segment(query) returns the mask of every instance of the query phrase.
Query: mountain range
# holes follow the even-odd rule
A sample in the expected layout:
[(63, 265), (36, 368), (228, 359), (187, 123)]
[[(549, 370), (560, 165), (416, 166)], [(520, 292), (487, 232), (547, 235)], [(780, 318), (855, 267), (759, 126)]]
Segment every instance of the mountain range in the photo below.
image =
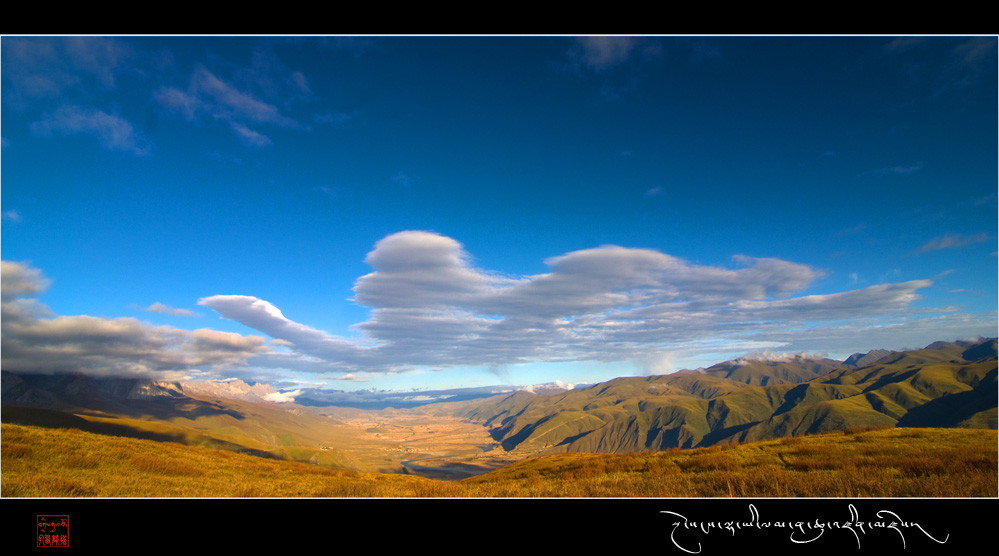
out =
[(539, 396), (524, 391), (456, 406), (452, 412), (486, 425), (506, 450), (542, 454), (564, 452), (629, 452), (710, 446), (865, 427), (946, 427), (997, 428), (996, 339), (976, 341), (936, 342), (923, 349), (897, 352), (879, 350), (851, 357), (851, 363), (803, 357), (787, 357), (782, 360), (736, 360), (697, 370), (686, 370), (667, 375), (619, 378), (585, 388)]
[[(456, 417), (486, 426), (493, 439), (514, 457), (565, 452), (635, 452), (711, 446), (866, 427), (940, 427), (997, 428), (997, 339), (934, 343), (922, 349), (902, 351), (876, 350), (840, 361), (803, 356), (774, 356), (756, 359), (744, 358), (696, 370), (685, 370), (665, 375), (620, 378), (576, 389), (542, 388), (497, 394), (488, 389), (454, 393), (425, 392), (423, 405), (416, 407), (413, 396), (399, 398), (404, 409), (391, 410), (425, 418), (440, 416)], [(59, 426), (121, 431), (140, 430), (140, 436), (349, 467), (351, 456), (338, 448), (337, 419), (353, 408), (309, 407), (295, 403), (270, 403), (286, 399), (265, 384), (250, 385), (240, 381), (201, 383), (170, 383), (130, 378), (97, 378), (81, 374), (35, 375), (3, 371), (1, 396), (4, 422), (50, 420)], [(336, 398), (308, 397), (309, 406)], [(320, 456), (301, 447), (323, 446)]]

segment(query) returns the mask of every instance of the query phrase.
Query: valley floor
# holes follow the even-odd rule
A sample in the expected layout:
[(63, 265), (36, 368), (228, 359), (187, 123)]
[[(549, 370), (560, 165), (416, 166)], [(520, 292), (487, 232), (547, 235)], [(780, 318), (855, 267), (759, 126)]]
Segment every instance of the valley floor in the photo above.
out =
[(357, 412), (354, 416), (338, 419), (338, 425), (344, 438), (350, 438), (341, 447), (350, 454), (360, 470), (367, 472), (388, 473), (409, 473), (441, 479), (456, 479), (485, 472), (515, 461), (501, 449), (483, 426), (455, 417), (435, 417), (431, 419), (418, 415)]

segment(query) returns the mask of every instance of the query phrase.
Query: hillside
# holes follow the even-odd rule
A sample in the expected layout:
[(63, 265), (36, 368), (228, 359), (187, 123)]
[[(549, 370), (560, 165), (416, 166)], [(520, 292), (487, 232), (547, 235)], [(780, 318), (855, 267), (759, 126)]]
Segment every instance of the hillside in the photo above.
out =
[(462, 481), (462, 485), (477, 485), (493, 496), (617, 496), (676, 497), (893, 497), (996, 496), (996, 432), (984, 430), (908, 429), (896, 428), (838, 432), (728, 446), (622, 454), (555, 454), (526, 460)]
[(4, 371), (3, 376), (3, 403), (2, 418), (5, 423), (75, 428), (108, 435), (166, 441), (233, 451), (267, 457), (322, 464), (336, 468), (355, 469), (359, 466), (351, 456), (336, 448), (343, 440), (334, 418), (298, 407), (248, 401), (234, 398), (218, 398), (184, 391), (177, 385), (138, 379), (93, 378), (81, 374), (45, 375), (19, 375)]
[(876, 353), (875, 364), (859, 367), (827, 360), (794, 358), (778, 361), (736, 361), (719, 364), (707, 369), (658, 376), (620, 378), (586, 388), (550, 395), (535, 395), (524, 391), (454, 407), (455, 413), (489, 427), (494, 438), (507, 450), (533, 455), (567, 452), (628, 452), (698, 447), (797, 436), (860, 427), (954, 427), (997, 428), (996, 339), (977, 342), (936, 342), (920, 350)]
[(2, 497), (261, 497), (424, 496), (436, 496), (439, 492), (438, 481), (397, 474), (369, 474), (198, 446), (190, 446), (177, 443), (92, 433), (74, 428), (47, 428), (3, 423), (2, 428)]
[(180, 444), (102, 435), (78, 430), (2, 424), (2, 497), (598, 497), (855, 497), (995, 497), (997, 493), (997, 433), (985, 430), (891, 429), (840, 432), (732, 446), (626, 454), (561, 454), (527, 460), (460, 481), (441, 481), (399, 474), (360, 473)]
[(330, 469), (415, 474), (456, 479), (493, 469), (525, 458), (558, 453), (628, 453), (688, 449), (792, 437), (864, 427), (893, 428), (933, 427), (997, 429), (996, 339), (975, 342), (936, 342), (920, 350), (875, 353), (875, 363), (861, 367), (824, 359), (780, 355), (766, 360), (743, 359), (666, 375), (618, 378), (584, 388), (523, 390), (487, 398), (425, 405), (417, 408), (371, 411), (342, 407), (308, 407), (262, 401), (276, 393), (264, 385), (251, 386), (238, 382), (190, 386), (136, 379), (96, 378), (81, 374), (35, 375), (2, 372), (3, 423), (59, 429), (71, 428), (104, 435), (167, 442), (320, 465)]

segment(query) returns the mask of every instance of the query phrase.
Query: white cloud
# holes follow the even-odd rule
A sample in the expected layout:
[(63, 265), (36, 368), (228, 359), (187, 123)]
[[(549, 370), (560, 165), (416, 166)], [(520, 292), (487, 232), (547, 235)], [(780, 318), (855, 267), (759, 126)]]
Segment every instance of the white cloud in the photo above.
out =
[[(199, 299), (198, 304), (211, 308), (225, 318), (231, 319), (262, 332), (276, 339), (290, 342), (292, 348), (299, 353), (318, 359), (318, 361), (302, 361), (303, 366), (318, 370), (329, 370), (328, 365), (340, 363), (350, 365), (364, 357), (365, 349), (349, 341), (336, 338), (327, 333), (292, 321), (286, 318), (278, 308), (266, 301), (251, 296), (233, 295), (218, 295)], [(280, 365), (290, 363), (289, 357), (278, 353), (273, 353), (262, 359)]]
[[(500, 369), (512, 364), (567, 361), (632, 362), (648, 372), (673, 371), (677, 358), (726, 351), (786, 348), (833, 351), (850, 342), (854, 351), (865, 348), (857, 342), (894, 336), (914, 345), (928, 333), (932, 339), (987, 332), (989, 319), (978, 315), (942, 314), (956, 309), (915, 309), (919, 290), (933, 286), (931, 280), (916, 280), (824, 294), (798, 295), (823, 274), (807, 265), (777, 259), (735, 256), (733, 268), (697, 265), (655, 250), (605, 246), (577, 251), (547, 259), (548, 273), (513, 278), (476, 268), (459, 241), (433, 232), (405, 231), (382, 238), (364, 260), (374, 269), (355, 281), (355, 301), (371, 309), (370, 318), (354, 327), (365, 336), (349, 340), (294, 321), (269, 301), (246, 295), (216, 295), (199, 299), (198, 304), (263, 333), (273, 339), (204, 329), (191, 332), (167, 326), (154, 326), (129, 318), (110, 319), (87, 316), (54, 316), (35, 298), (49, 283), (40, 271), (22, 263), (3, 262), (2, 356), (4, 369), (38, 372), (73, 370), (95, 373), (159, 376), (247, 367), (339, 376), (346, 381), (371, 373), (472, 366)], [(167, 313), (177, 310), (158, 303), (148, 309)]]
[(662, 371), (672, 365), (669, 353), (684, 350), (689, 354), (748, 346), (758, 349), (782, 346), (816, 328), (853, 323), (857, 330), (883, 325), (888, 319), (905, 318), (910, 325), (925, 313), (911, 307), (920, 297), (916, 291), (933, 285), (929, 279), (879, 285), (850, 291), (794, 297), (824, 274), (806, 265), (772, 258), (733, 256), (734, 268), (696, 265), (655, 250), (607, 246), (573, 252), (547, 259), (549, 273), (513, 278), (475, 268), (459, 241), (433, 232), (405, 231), (382, 238), (364, 260), (374, 269), (354, 282), (355, 301), (372, 309), (370, 319), (354, 326), (365, 335), (363, 342), (342, 339), (290, 320), (269, 302), (248, 296), (215, 296), (199, 301), (223, 315), (288, 343), (288, 352), (263, 354), (254, 363), (310, 372), (378, 372), (456, 366), (486, 366), (492, 368), (535, 361), (632, 361), (648, 370)]
[(51, 282), (38, 270), (26, 264), (4, 261), (0, 261), (0, 294), (4, 303), (19, 297), (36, 295), (47, 289)]
[(296, 397), (302, 394), (302, 389), (289, 392), (276, 392), (268, 394), (263, 398), (267, 401), (277, 403), (293, 403)]
[(39, 270), (24, 264), (3, 261), (2, 266), (3, 315), (0, 324), (0, 337), (3, 369), (11, 371), (45, 373), (76, 371), (91, 374), (141, 376), (175, 379), (195, 371), (206, 372), (222, 368), (227, 370), (244, 365), (249, 358), (268, 351), (263, 337), (201, 329), (191, 332), (167, 326), (153, 326), (133, 318), (104, 318), (88, 316), (52, 316), (48, 308), (34, 299), (23, 299), (42, 293), (49, 283)]
[(408, 231), (391, 235), (379, 241), (364, 261), (376, 270), (358, 279), (354, 285), (355, 301), (366, 306), (376, 308), (429, 307), (454, 306), (467, 303), (468, 299), (479, 296), (511, 281), (480, 272), (469, 265), (468, 258), (460, 243), (448, 237), (428, 232)]
[(736, 364), (745, 364), (752, 361), (775, 362), (789, 362), (799, 360), (819, 360), (827, 357), (826, 353), (810, 353), (806, 352), (796, 353), (779, 353), (768, 350), (760, 352), (753, 352), (735, 360)]

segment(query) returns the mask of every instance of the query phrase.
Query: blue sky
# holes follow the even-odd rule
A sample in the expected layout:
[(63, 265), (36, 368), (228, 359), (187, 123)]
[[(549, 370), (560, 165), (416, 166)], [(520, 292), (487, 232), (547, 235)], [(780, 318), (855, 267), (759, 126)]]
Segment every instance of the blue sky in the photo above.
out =
[(3, 369), (31, 372), (61, 371), (197, 379), (237, 377), (283, 388), (410, 389), (552, 382), (580, 383), (703, 366), (750, 353), (819, 353), (838, 358), (876, 348), (894, 349), (997, 333), (997, 42), (995, 37), (242, 37), (2, 37), (2, 149)]

